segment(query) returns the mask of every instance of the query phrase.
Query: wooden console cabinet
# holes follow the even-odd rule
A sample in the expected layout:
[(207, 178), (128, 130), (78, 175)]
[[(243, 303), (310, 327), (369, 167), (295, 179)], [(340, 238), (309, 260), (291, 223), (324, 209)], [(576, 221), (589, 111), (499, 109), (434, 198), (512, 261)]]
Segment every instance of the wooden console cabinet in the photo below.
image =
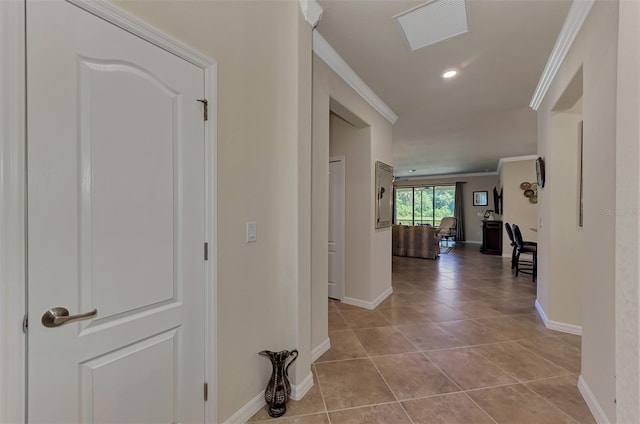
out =
[(483, 234), (482, 241), (482, 245), (480, 249), (481, 253), (488, 254), (502, 255), (502, 241), (503, 237), (502, 232), (503, 225), (502, 221), (490, 220), (483, 220), (482, 233)]

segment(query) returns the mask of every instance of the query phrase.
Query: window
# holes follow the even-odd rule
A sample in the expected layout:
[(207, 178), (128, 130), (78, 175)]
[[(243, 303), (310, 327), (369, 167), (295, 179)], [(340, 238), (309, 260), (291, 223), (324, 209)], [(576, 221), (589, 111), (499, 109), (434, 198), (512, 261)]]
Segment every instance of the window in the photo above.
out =
[(435, 186), (395, 187), (394, 215), (394, 223), (408, 225), (424, 225), (439, 226), (442, 218), (450, 216), (454, 216), (455, 200), (455, 186), (451, 185)]

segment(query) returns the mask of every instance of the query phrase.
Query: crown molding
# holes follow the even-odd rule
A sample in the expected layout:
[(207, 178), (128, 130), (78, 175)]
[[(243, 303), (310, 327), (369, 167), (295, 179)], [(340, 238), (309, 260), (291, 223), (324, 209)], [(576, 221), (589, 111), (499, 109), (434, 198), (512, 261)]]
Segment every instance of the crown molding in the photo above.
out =
[(322, 36), (317, 30), (313, 32), (313, 51), (352, 88), (366, 101), (392, 124), (396, 122), (398, 117), (386, 103), (376, 95), (374, 91), (364, 82)]
[(454, 178), (477, 177), (481, 177), (494, 176), (498, 175), (498, 171), (490, 171), (486, 172), (468, 173), (450, 174), (446, 174), (422, 176), (397, 177), (394, 181), (401, 182), (405, 181), (422, 180), (430, 180), (445, 179)]
[(533, 110), (537, 111), (548, 90), (574, 41), (593, 5), (596, 0), (574, 0), (566, 18), (551, 54), (544, 69), (529, 105)]
[(310, 24), (312, 28), (315, 28), (318, 24), (322, 17), (323, 12), (323, 8), (314, 0), (299, 0), (299, 2), (301, 9), (306, 21)]
[(508, 157), (500, 158), (499, 160), (496, 173), (498, 173), (499, 174), (501, 170), (504, 163), (511, 162), (515, 162), (529, 160), (536, 160), (538, 157), (538, 155), (525, 155), (523, 156)]

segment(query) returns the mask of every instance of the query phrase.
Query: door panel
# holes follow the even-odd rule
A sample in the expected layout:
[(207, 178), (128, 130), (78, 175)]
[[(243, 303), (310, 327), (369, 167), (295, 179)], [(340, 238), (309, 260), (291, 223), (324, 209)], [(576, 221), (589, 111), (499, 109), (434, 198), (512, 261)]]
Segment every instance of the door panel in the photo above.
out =
[[(203, 70), (65, 1), (27, 1), (28, 205), (28, 307), (31, 323), (28, 335), (28, 412), (30, 422), (203, 422), (205, 280), (203, 251), (205, 198), (204, 121), (199, 99), (204, 98), (204, 74)], [(97, 317), (48, 329), (39, 322), (43, 312), (54, 307), (66, 307), (72, 315), (97, 309)]]
[[(80, 293), (85, 293), (81, 310), (99, 309), (101, 319), (133, 311), (175, 298), (181, 273), (176, 267), (182, 254), (181, 247), (174, 239), (174, 232), (181, 234), (179, 217), (182, 205), (178, 203), (174, 212), (174, 198), (180, 198), (182, 181), (177, 168), (181, 161), (179, 154), (183, 147), (176, 127), (180, 114), (179, 96), (146, 71), (127, 63), (112, 61), (98, 61), (81, 58), (79, 94), (80, 100), (80, 171), (83, 176), (80, 204), (81, 212), (80, 242), (81, 262)], [(135, 282), (153, 282), (152, 291), (146, 285)]]
[[(171, 422), (174, 418), (174, 407), (179, 401), (175, 388), (174, 380), (178, 369), (175, 353), (178, 346), (179, 330), (172, 330), (92, 359), (81, 364), (80, 374), (81, 378), (82, 408), (81, 422), (123, 422), (152, 423)], [(154, 387), (154, 396), (140, 396), (140, 393), (147, 393), (150, 387)]]

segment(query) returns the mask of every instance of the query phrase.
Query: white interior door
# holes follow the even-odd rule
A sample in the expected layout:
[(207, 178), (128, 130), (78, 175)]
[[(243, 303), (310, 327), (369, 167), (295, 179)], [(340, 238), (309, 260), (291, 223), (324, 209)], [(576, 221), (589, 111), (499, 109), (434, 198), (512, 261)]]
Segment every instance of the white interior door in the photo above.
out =
[[(202, 104), (196, 101), (204, 96), (203, 70), (71, 4), (58, 1), (27, 1), (28, 207), (28, 306), (30, 321), (28, 336), (28, 414), (30, 422), (87, 423), (135, 423), (204, 422), (205, 310), (205, 265), (203, 256), (205, 195), (204, 126)], [(53, 307), (66, 307), (71, 315), (97, 310), (95, 317), (50, 328), (40, 322), (44, 312)]]
[(331, 158), (329, 166), (329, 228), (328, 259), (329, 269), (328, 274), (329, 278), (328, 285), (329, 283), (328, 293), (329, 297), (340, 300), (344, 299), (345, 287), (345, 262), (344, 258), (345, 238), (345, 162), (344, 158)]

